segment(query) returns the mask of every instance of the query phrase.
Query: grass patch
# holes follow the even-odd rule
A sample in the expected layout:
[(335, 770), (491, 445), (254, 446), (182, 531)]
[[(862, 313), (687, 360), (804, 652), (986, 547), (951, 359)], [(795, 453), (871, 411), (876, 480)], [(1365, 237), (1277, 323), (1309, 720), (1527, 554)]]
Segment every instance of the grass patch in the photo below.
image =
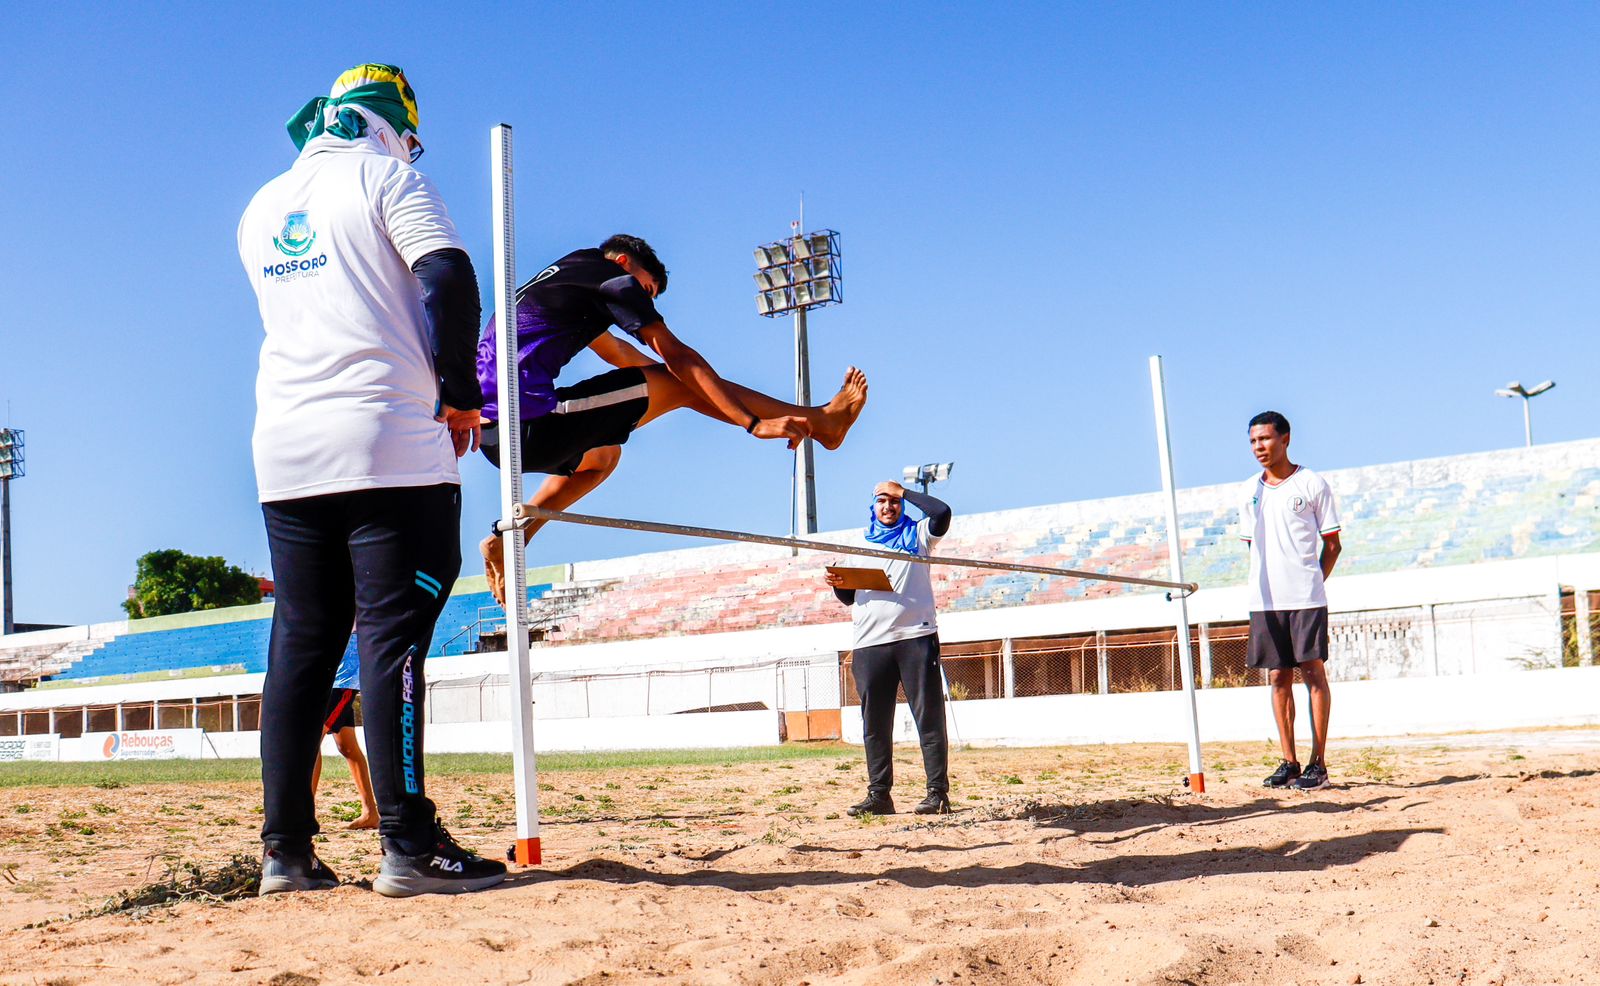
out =
[(1393, 749), (1384, 747), (1368, 747), (1361, 750), (1354, 761), (1347, 769), (1348, 773), (1364, 777), (1376, 782), (1387, 782), (1393, 779), (1396, 759), (1396, 753)]
[[(260, 761), (255, 759), (118, 761), (107, 763), (87, 763), (26, 761), (0, 764), (0, 788), (29, 787), (90, 787), (109, 789), (148, 784), (202, 784), (228, 782), (260, 784)], [(648, 767), (723, 765), (825, 759), (859, 755), (859, 749), (840, 743), (809, 743), (801, 745), (723, 749), (540, 754), (537, 761), (540, 772), (587, 771)], [(426, 772), (434, 777), (485, 774), (511, 775), (513, 758), (508, 754), (441, 754), (427, 757)]]

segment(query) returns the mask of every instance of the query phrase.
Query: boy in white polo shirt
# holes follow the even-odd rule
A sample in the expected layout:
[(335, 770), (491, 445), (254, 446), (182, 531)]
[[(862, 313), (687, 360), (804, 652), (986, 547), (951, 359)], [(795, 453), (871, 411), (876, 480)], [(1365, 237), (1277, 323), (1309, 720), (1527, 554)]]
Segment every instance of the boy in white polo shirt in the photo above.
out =
[[(1264, 469), (1246, 483), (1240, 513), (1240, 536), (1250, 547), (1248, 665), (1268, 670), (1272, 703), (1283, 759), (1276, 771), (1264, 781), (1266, 787), (1316, 790), (1328, 784), (1324, 758), (1331, 699), (1325, 668), (1328, 649), (1328, 610), (1324, 584), (1340, 555), (1340, 523), (1335, 500), (1327, 483), (1313, 471), (1289, 461), (1290, 425), (1284, 415), (1268, 410), (1252, 418), (1248, 426), (1252, 452)], [(1295, 707), (1292, 688), (1296, 668), (1307, 685), (1312, 722), (1311, 755), (1303, 769), (1297, 758), (1294, 734)]]

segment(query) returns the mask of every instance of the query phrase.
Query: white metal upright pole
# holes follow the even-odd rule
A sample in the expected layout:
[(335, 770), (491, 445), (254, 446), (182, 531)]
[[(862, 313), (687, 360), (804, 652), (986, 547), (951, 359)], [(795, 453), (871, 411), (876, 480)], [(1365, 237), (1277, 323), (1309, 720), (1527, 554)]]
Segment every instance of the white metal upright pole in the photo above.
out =
[(522, 464), (517, 332), (513, 145), (510, 125), (495, 125), (491, 133), (495, 316), (498, 339), (497, 391), (499, 402), (501, 513), (505, 579), (507, 656), (510, 692), (517, 830), (510, 858), (522, 865), (540, 864), (538, 794), (526, 605), (526, 574), (523, 535), (515, 520), (522, 500)]
[[(1171, 581), (1182, 582), (1181, 540), (1164, 387), (1164, 377), (1161, 356), (1151, 356), (1149, 363), (1154, 405), (1157, 439), (1166, 504), (1168, 549)], [(1185, 594), (1180, 593), (1174, 601), (1176, 606), (1177, 653), (1188, 715), (1190, 764), (1189, 785), (1193, 792), (1202, 793), (1205, 789), (1200, 743), (1192, 657), (1190, 650), (1191, 635)]]

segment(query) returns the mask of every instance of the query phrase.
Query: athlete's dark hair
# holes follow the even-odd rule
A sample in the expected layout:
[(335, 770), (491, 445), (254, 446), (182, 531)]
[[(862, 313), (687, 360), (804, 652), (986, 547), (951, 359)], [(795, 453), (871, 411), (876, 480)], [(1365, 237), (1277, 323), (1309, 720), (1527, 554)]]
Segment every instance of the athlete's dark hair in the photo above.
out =
[(1290, 436), (1290, 423), (1282, 414), (1276, 411), (1264, 411), (1254, 416), (1249, 423), (1250, 428), (1260, 425), (1271, 425), (1278, 436)]
[(619, 233), (609, 237), (599, 246), (604, 254), (625, 253), (641, 265), (657, 282), (658, 294), (664, 294), (667, 288), (668, 278), (668, 271), (651, 246), (640, 237)]

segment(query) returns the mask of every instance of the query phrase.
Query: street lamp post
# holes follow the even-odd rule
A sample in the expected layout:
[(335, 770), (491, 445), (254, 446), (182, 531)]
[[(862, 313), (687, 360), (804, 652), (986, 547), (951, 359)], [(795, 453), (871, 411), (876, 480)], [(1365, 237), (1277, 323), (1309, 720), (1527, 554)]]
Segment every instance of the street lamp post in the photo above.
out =
[(12, 568), (12, 538), (10, 516), (10, 480), (25, 476), (25, 433), (20, 429), (0, 428), (0, 597), (4, 598), (0, 606), (0, 634), (9, 635), (15, 631)]
[(1525, 433), (1525, 447), (1532, 447), (1531, 418), (1529, 404), (1532, 398), (1546, 392), (1555, 386), (1554, 381), (1547, 380), (1530, 388), (1526, 388), (1518, 381), (1513, 381), (1504, 388), (1495, 390), (1495, 395), (1507, 398), (1513, 398), (1520, 397), (1523, 402)]
[[(796, 403), (804, 407), (810, 404), (809, 356), (806, 318), (808, 310), (842, 302), (842, 274), (838, 231), (828, 230), (800, 233), (797, 223), (795, 236), (755, 248), (755, 257), (758, 269), (755, 274), (757, 311), (759, 315), (774, 318), (790, 314), (794, 315)], [(796, 533), (796, 514), (804, 515), (803, 533), (816, 533), (817, 519), (812, 439), (806, 438), (797, 449), (792, 483), (797, 509), (791, 509), (791, 534)]]

